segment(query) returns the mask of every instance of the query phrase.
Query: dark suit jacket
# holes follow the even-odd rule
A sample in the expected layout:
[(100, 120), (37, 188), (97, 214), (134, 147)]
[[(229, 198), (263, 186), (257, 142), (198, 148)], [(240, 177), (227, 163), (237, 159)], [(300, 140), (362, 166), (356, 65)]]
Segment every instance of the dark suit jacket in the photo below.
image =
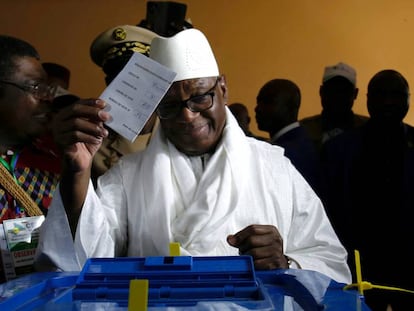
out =
[[(357, 129), (344, 133), (328, 142), (324, 148), (323, 157), (324, 169), (328, 187), (326, 209), (333, 225), (339, 237), (348, 251), (351, 269), (354, 273), (354, 249), (358, 249), (361, 255), (362, 265), (362, 273), (365, 279), (375, 284), (401, 287), (413, 290), (414, 256), (412, 250), (412, 240), (414, 233), (414, 128), (406, 124), (402, 124), (394, 129), (385, 131), (369, 121), (364, 125)], [(396, 265), (392, 264), (395, 259), (395, 253), (406, 262), (411, 264)], [(403, 301), (403, 297), (397, 297), (394, 301)], [(381, 293), (384, 297), (393, 293)], [(414, 295), (410, 301), (414, 303)]]
[(274, 144), (283, 147), (285, 150), (285, 155), (290, 159), (292, 163), (302, 175), (309, 184), (323, 201), (323, 196), (322, 177), (319, 156), (316, 149), (302, 125), (297, 127), (292, 129), (271, 142)]

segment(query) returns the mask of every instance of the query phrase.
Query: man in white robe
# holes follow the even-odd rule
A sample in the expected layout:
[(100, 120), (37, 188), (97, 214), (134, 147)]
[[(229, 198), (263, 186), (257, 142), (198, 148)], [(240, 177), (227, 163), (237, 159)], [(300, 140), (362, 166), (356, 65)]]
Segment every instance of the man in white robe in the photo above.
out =
[(157, 108), (160, 126), (146, 150), (123, 157), (120, 162), (99, 179), (96, 193), (90, 181), (90, 168), (93, 156), (107, 133), (102, 124), (110, 118), (103, 101), (81, 100), (62, 111), (56, 119), (55, 136), (62, 146), (65, 154), (65, 166), (60, 185), (43, 226), (37, 256), (37, 267), (51, 265), (65, 271), (80, 270), (88, 257), (139, 256), (168, 255), (170, 242), (180, 242), (182, 255), (218, 256), (244, 254), (252, 256), (256, 269), (300, 268), (318, 271), (340, 282), (351, 283), (350, 271), (346, 263), (347, 254), (332, 228), (319, 199), (283, 153), (283, 149), (245, 136), (227, 107), (227, 88), (224, 76), (220, 75), (213, 53), (205, 36), (196, 29), (185, 30), (170, 38), (156, 38), (152, 41), (150, 57), (177, 72), (175, 81)]

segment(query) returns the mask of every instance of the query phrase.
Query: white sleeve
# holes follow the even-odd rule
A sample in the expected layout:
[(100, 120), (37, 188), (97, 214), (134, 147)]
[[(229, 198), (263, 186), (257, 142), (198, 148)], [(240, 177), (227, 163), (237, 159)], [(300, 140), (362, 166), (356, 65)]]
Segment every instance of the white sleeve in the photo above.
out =
[(75, 247), (77, 255), (82, 264), (90, 257), (115, 257), (124, 256), (127, 252), (127, 232), (128, 228), (127, 217), (127, 208), (125, 191), (119, 165), (116, 165), (105, 174), (98, 179), (98, 186), (95, 194), (90, 184), (87, 197), (78, 223), (75, 240)]
[(347, 252), (339, 240), (326, 214), (322, 203), (311, 188), (297, 171), (293, 169), (294, 190), (293, 194), (294, 198), (293, 202), (294, 206), (292, 218), (292, 223), (289, 232), (286, 251), (286, 255), (294, 260), (302, 269), (315, 270), (327, 275), (338, 282), (342, 282), (347, 284), (351, 283), (351, 274), (347, 262)]
[(42, 271), (47, 270), (80, 271), (81, 266), (75, 253), (73, 240), (69, 224), (60, 194), (60, 188), (59, 185), (55, 191), (53, 199), (49, 208), (47, 216), (40, 229), (40, 235), (35, 257), (35, 264), (36, 270)]
[(46, 218), (41, 228), (40, 238), (35, 260), (36, 269), (43, 270), (57, 269), (64, 271), (80, 271), (87, 259), (91, 257), (111, 257), (124, 255), (126, 251), (126, 241), (127, 231), (125, 197), (121, 178), (118, 167), (108, 172), (100, 182), (96, 194), (92, 182), (89, 182), (88, 190), (79, 220), (74, 240), (73, 240), (69, 224), (60, 194), (59, 187), (57, 188)]

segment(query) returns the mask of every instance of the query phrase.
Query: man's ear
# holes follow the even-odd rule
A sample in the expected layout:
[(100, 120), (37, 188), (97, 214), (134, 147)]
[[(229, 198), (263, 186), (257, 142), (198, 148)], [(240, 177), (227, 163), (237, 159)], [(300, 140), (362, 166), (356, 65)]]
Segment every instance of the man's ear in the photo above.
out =
[(219, 78), (219, 86), (222, 91), (224, 102), (225, 100), (225, 105), (227, 105), (228, 97), (228, 90), (226, 82), (226, 78), (224, 74), (222, 74)]

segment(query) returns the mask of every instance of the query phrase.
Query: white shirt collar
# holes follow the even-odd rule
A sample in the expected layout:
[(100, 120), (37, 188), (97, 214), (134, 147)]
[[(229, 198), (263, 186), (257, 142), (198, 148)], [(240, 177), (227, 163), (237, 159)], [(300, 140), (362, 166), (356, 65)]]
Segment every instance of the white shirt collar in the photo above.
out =
[(286, 126), (280, 130), (271, 138), (271, 142), (272, 142), (276, 141), (279, 137), (291, 130), (300, 126), (299, 122), (297, 121), (295, 122), (290, 124)]

